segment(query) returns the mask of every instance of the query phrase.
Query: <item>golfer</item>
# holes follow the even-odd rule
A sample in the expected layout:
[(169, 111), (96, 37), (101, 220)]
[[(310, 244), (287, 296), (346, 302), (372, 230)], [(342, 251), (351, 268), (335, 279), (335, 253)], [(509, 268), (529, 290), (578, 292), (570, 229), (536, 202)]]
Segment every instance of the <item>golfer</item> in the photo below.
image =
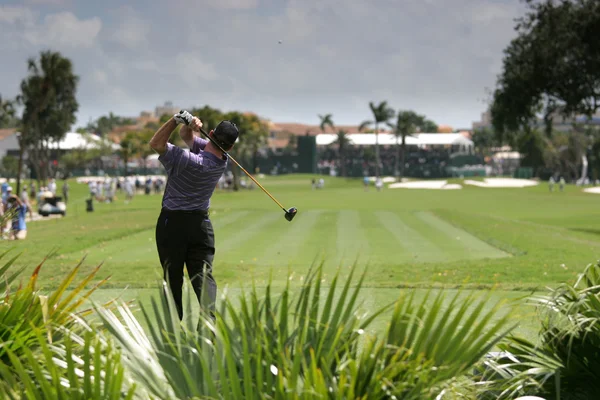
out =
[[(195, 136), (192, 131), (199, 132), (202, 125), (201, 121), (186, 111), (180, 111), (161, 126), (150, 141), (150, 145), (159, 155), (159, 160), (165, 168), (168, 177), (162, 201), (162, 209), (156, 225), (156, 240), (158, 253), (164, 273), (164, 280), (168, 279), (180, 320), (183, 318), (182, 291), (185, 264), (194, 290), (201, 306), (214, 319), (217, 286), (212, 274), (212, 269), (215, 250), (215, 243), (213, 227), (209, 218), (210, 199), (219, 180), (225, 171), (227, 164), (227, 156), (209, 141)], [(239, 135), (236, 125), (228, 121), (223, 121), (208, 135), (226, 151), (232, 148)], [(179, 135), (191, 150), (187, 151), (167, 142), (178, 124), (182, 124)]]

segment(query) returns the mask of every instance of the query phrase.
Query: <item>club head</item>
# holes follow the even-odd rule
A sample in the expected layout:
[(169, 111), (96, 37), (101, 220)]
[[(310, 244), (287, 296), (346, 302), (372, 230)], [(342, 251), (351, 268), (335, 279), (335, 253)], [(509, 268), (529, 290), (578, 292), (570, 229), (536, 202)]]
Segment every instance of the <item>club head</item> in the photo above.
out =
[(291, 221), (297, 213), (297, 209), (294, 207), (293, 207), (286, 211), (285, 216), (286, 220)]

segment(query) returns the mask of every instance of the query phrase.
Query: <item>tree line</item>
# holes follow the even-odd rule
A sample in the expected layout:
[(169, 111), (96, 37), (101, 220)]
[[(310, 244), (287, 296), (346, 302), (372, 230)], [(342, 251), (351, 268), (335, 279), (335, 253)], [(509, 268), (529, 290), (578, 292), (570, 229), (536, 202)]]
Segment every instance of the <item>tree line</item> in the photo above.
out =
[[(536, 175), (557, 173), (578, 179), (583, 156), (587, 155), (596, 178), (600, 173), (600, 133), (597, 123), (593, 124), (591, 120), (600, 108), (600, 3), (596, 0), (526, 0), (527, 10), (524, 16), (516, 20), (516, 36), (504, 50), (503, 66), (496, 85), (490, 107), (492, 126), (474, 133), (474, 140), (481, 148), (508, 144), (523, 154), (522, 165), (532, 167)], [(556, 129), (556, 123), (571, 125), (567, 132), (561, 132)]]
[[(372, 127), (375, 135), (376, 143), (375, 148), (376, 170), (376, 177), (380, 177), (380, 160), (378, 136), (380, 132), (379, 128), (383, 125), (391, 129), (392, 133), (396, 138), (396, 149), (394, 170), (396, 176), (400, 178), (404, 176), (406, 147), (406, 137), (418, 132), (422, 132), (433, 133), (438, 132), (438, 125), (434, 122), (426, 117), (411, 110), (402, 110), (396, 111), (388, 105), (387, 101), (383, 101), (379, 103), (369, 102), (369, 107), (374, 119), (362, 121), (358, 129), (359, 132), (364, 132), (367, 128)], [(352, 143), (346, 131), (336, 128), (333, 122), (333, 118), (332, 114), (327, 114), (323, 115), (318, 115), (321, 129), (324, 133), (328, 125), (332, 130), (337, 131), (335, 140), (332, 144), (337, 146), (340, 159), (340, 172), (342, 176), (346, 176), (346, 171), (345, 154), (347, 149)]]
[[(3, 159), (3, 170), (13, 172), (17, 175), (17, 192), (20, 192), (21, 179), (25, 155), (28, 155), (28, 163), (35, 172), (39, 186), (46, 183), (47, 179), (56, 177), (59, 171), (66, 172), (83, 167), (103, 156), (115, 154), (109, 140), (93, 140), (97, 144), (92, 150), (85, 148), (75, 149), (60, 157), (60, 163), (54, 162), (56, 144), (62, 140), (75, 122), (78, 109), (77, 90), (80, 77), (75, 74), (72, 62), (58, 52), (47, 50), (40, 53), (38, 58), (27, 59), (27, 75), (20, 84), (20, 93), (13, 99), (0, 98), (0, 128), (16, 128), (18, 132), (19, 154), (18, 161), (8, 156)], [(227, 119), (235, 123), (240, 129), (240, 136), (232, 154), (242, 159), (256, 160), (258, 149), (265, 144), (269, 133), (268, 127), (257, 115), (235, 111), (224, 112), (208, 106), (188, 110), (201, 118), (208, 129), (213, 129), (222, 119)], [(125, 133), (120, 141), (119, 155), (124, 159), (126, 168), (129, 159), (140, 158), (145, 162), (153, 152), (148, 144), (155, 130), (172, 116), (164, 114), (158, 123), (149, 123), (141, 129), (133, 129)], [(134, 125), (136, 121), (130, 118), (120, 117), (111, 112), (76, 130), (85, 135), (95, 135), (101, 138), (118, 126)], [(183, 144), (176, 130), (170, 139), (171, 143)], [(233, 175), (239, 175), (238, 171), (233, 167)]]

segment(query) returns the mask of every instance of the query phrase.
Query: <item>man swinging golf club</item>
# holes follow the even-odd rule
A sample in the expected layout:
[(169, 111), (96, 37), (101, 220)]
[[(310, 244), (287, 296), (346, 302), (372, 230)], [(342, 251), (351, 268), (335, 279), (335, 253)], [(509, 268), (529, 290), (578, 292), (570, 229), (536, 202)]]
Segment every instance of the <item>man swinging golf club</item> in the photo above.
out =
[[(192, 131), (201, 132), (202, 122), (188, 112), (181, 110), (161, 126), (150, 141), (150, 145), (159, 155), (159, 160), (165, 168), (168, 177), (162, 201), (162, 209), (156, 225), (156, 244), (165, 279), (168, 279), (180, 320), (183, 316), (182, 297), (182, 288), (184, 276), (183, 268), (185, 263), (194, 290), (202, 309), (208, 311), (213, 320), (217, 286), (212, 274), (212, 268), (215, 251), (214, 231), (209, 216), (210, 199), (219, 180), (227, 167), (228, 155), (221, 150), (230, 151), (240, 134), (236, 125), (228, 121), (223, 121), (212, 131), (208, 134), (215, 143), (195, 136)], [(191, 150), (187, 151), (167, 142), (178, 124), (182, 124), (180, 136)]]

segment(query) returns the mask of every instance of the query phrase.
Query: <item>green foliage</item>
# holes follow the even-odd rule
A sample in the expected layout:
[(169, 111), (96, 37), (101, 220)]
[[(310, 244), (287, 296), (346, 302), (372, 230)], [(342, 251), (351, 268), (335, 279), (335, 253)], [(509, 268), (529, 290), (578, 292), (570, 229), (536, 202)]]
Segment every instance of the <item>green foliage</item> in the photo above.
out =
[(564, 283), (546, 295), (532, 296), (531, 303), (538, 307), (542, 320), (539, 344), (534, 344), (519, 337), (510, 337), (498, 346), (504, 351), (510, 353), (513, 357), (490, 361), (486, 377), (490, 398), (512, 398), (516, 395), (533, 394), (543, 395), (550, 399), (561, 399), (565, 400), (594, 398), (600, 391), (600, 306), (600, 264), (589, 264), (574, 284)]
[(7, 100), (3, 100), (0, 94), (0, 129), (5, 128), (13, 128), (18, 126), (19, 122), (18, 118), (16, 118), (15, 111), (15, 101)]
[[(99, 267), (95, 269), (67, 294), (67, 289), (72, 283), (81, 265), (74, 268), (70, 274), (66, 276), (51, 296), (42, 296), (36, 284), (43, 263), (38, 265), (31, 276), (27, 285), (12, 292), (8, 285), (4, 285), (3, 297), (0, 303), (0, 336), (3, 344), (0, 348), (0, 362), (7, 362), (8, 352), (12, 353), (17, 357), (21, 357), (25, 348), (33, 349), (36, 339), (36, 328), (42, 334), (47, 336), (51, 342), (60, 341), (63, 337), (62, 328), (71, 329), (75, 323), (74, 314), (83, 303), (88, 299), (98, 286), (98, 285), (84, 293), (85, 288), (93, 279), (98, 271)], [(11, 259), (0, 271), (1, 273), (5, 273), (15, 259)], [(11, 275), (10, 280), (14, 280), (16, 275)], [(77, 298), (80, 293), (84, 294)], [(86, 311), (81, 314), (90, 313)]]
[[(262, 296), (255, 287), (236, 302), (224, 297), (215, 322), (201, 314), (199, 328), (194, 319), (188, 316), (179, 324), (168, 287), (163, 285), (160, 298), (153, 300), (151, 309), (143, 307), (144, 321), (150, 328), (150, 338), (144, 332), (127, 307), (118, 307), (119, 316), (102, 308), (98, 310), (105, 325), (123, 349), (125, 361), (135, 380), (158, 398), (193, 398), (246, 399), (279, 398), (302, 399), (331, 398), (397, 398), (410, 399), (433, 398), (460, 376), (466, 376), (469, 369), (509, 330), (507, 316), (491, 322), (498, 309), (482, 312), (484, 300), (475, 305), (471, 296), (462, 301), (457, 294), (448, 310), (442, 310), (443, 294), (437, 295), (433, 306), (429, 306), (428, 298), (418, 301), (411, 295), (401, 296), (394, 309), (387, 334), (380, 338), (369, 336), (368, 329), (374, 320), (381, 317), (392, 305), (364, 312), (358, 300), (366, 274), (354, 280), (355, 267), (343, 284), (339, 284), (340, 275), (336, 274), (327, 288), (322, 286), (323, 276), (321, 266), (310, 271), (295, 296), (288, 283), (279, 296), (274, 295), (270, 284)], [(183, 297), (188, 311), (196, 298), (186, 284)]]
[(18, 158), (11, 155), (7, 155), (2, 158), (2, 174), (6, 177), (16, 177), (18, 173)]
[[(261, 293), (255, 286), (235, 300), (223, 295), (215, 321), (201, 311), (199, 319), (189, 312), (197, 298), (186, 281), (184, 288), (185, 317), (180, 323), (167, 283), (160, 286), (149, 307), (142, 306), (144, 331), (129, 305), (96, 305), (92, 311), (80, 309), (98, 286), (84, 292), (98, 267), (67, 293), (80, 267), (76, 267), (50, 296), (41, 295), (35, 284), (41, 265), (33, 273), (28, 284), (11, 292), (9, 287), (23, 270), (8, 274), (16, 256), (0, 267), (0, 290), (4, 291), (0, 305), (0, 397), (8, 399), (200, 399), (324, 399), (397, 399), (450, 398), (510, 399), (520, 395), (542, 395), (549, 399), (590, 399), (599, 391), (600, 351), (600, 264), (588, 266), (573, 285), (563, 284), (545, 296), (533, 296), (531, 302), (540, 307), (543, 322), (538, 345), (510, 334), (515, 325), (513, 313), (502, 301), (489, 308), (490, 297), (456, 293), (450, 297), (443, 291), (417, 299), (413, 291), (401, 293), (395, 302), (376, 309), (365, 310), (360, 294), (366, 279), (366, 271), (357, 277), (353, 266), (344, 280), (338, 271), (326, 285), (322, 265), (312, 268), (299, 286), (290, 285), (292, 275), (279, 295), (269, 283)], [(374, 336), (369, 332), (374, 321), (384, 318), (389, 321), (383, 335)], [(490, 351), (495, 347), (505, 352), (494, 356)]]
[(529, 10), (525, 16), (517, 20), (516, 30), (518, 35), (505, 50), (502, 74), (499, 79), (491, 110), (494, 127), (500, 135), (510, 135), (531, 123), (539, 112), (543, 112), (547, 127), (547, 133), (550, 132), (551, 118), (559, 114), (565, 116), (584, 115), (591, 116), (600, 106), (600, 43), (597, 39), (598, 25), (600, 21), (600, 3), (595, 0), (526, 0)]
[[(81, 308), (104, 280), (91, 288), (85, 288), (96, 277), (99, 267), (95, 268), (80, 282), (74, 285), (74, 278), (81, 268), (81, 264), (72, 270), (60, 283), (56, 290), (48, 295), (43, 294), (36, 285), (43, 262), (37, 266), (26, 284), (15, 289), (10, 286), (25, 269), (21, 268), (9, 274), (9, 270), (17, 259), (18, 255), (4, 263), (0, 270), (0, 340), (2, 344), (0, 348), (0, 397), (10, 399), (35, 398), (55, 399), (62, 398), (95, 398), (105, 390), (120, 393), (114, 389), (118, 385), (122, 368), (118, 363), (118, 354), (111, 351), (110, 346), (105, 354), (101, 355), (99, 338), (94, 334), (94, 330), (82, 322), (84, 317), (90, 314), (91, 310)], [(0, 259), (6, 258), (10, 251), (6, 251), (0, 255)], [(107, 374), (100, 379), (101, 370)], [(95, 381), (96, 385), (90, 385), (90, 381)]]
[(325, 132), (327, 126), (331, 127), (332, 130), (336, 130), (332, 119), (332, 114), (326, 114), (324, 115), (318, 115), (318, 116), (320, 120), (320, 125), (319, 125), (322, 132)]
[(517, 138), (517, 150), (524, 155), (521, 161), (521, 166), (530, 167), (536, 169), (544, 165), (544, 152), (545, 144), (544, 139), (540, 133), (536, 130), (527, 129)]
[[(436, 124), (432, 121), (428, 120), (424, 115), (420, 115), (411, 110), (400, 110), (397, 114), (397, 120), (395, 124), (388, 122), (386, 123), (392, 130), (392, 132), (396, 137), (397, 150), (395, 160), (395, 170), (398, 177), (404, 177), (406, 144), (406, 137), (418, 132), (437, 132), (438, 129)], [(400, 139), (402, 143), (398, 143)]]
[(108, 115), (99, 117), (96, 121), (90, 122), (87, 126), (87, 130), (96, 134), (102, 137), (113, 130), (115, 128), (121, 126), (133, 125), (137, 122), (134, 119), (122, 117), (116, 115), (111, 111)]
[(497, 137), (493, 129), (487, 128), (481, 128), (474, 131), (472, 135), (472, 138), (475, 149), (481, 154), (486, 155), (490, 152), (493, 147), (498, 147), (502, 144), (497, 140)]
[(86, 144), (76, 148), (72, 149), (61, 156), (60, 161), (61, 166), (67, 174), (74, 169), (83, 168), (87, 167), (92, 161), (101, 162), (102, 157), (114, 154), (113, 143), (109, 140), (105, 138), (100, 138), (100, 140), (92, 139), (91, 134), (83, 131), (82, 135)]
[(392, 108), (388, 106), (387, 101), (383, 101), (378, 104), (372, 103), (374, 102), (369, 102), (369, 107), (371, 111), (373, 116), (373, 120), (367, 120), (362, 122), (359, 127), (359, 131), (362, 131), (366, 128), (370, 126), (374, 126), (375, 130), (376, 140), (375, 152), (376, 170), (376, 176), (379, 177), (380, 165), (381, 164), (380, 160), (378, 139), (379, 129), (379, 125), (388, 123), (394, 116), (395, 112)]
[[(24, 106), (22, 118), (22, 144), (27, 148), (29, 156), (38, 176), (43, 180), (52, 175), (50, 156), (50, 144), (62, 139), (76, 119), (75, 115), (79, 106), (75, 96), (79, 79), (74, 73), (71, 61), (57, 52), (49, 51), (42, 51), (39, 60), (33, 59), (28, 59), (28, 75), (21, 83), (21, 93), (18, 97), (18, 101)], [(46, 167), (39, 169), (43, 162)]]

